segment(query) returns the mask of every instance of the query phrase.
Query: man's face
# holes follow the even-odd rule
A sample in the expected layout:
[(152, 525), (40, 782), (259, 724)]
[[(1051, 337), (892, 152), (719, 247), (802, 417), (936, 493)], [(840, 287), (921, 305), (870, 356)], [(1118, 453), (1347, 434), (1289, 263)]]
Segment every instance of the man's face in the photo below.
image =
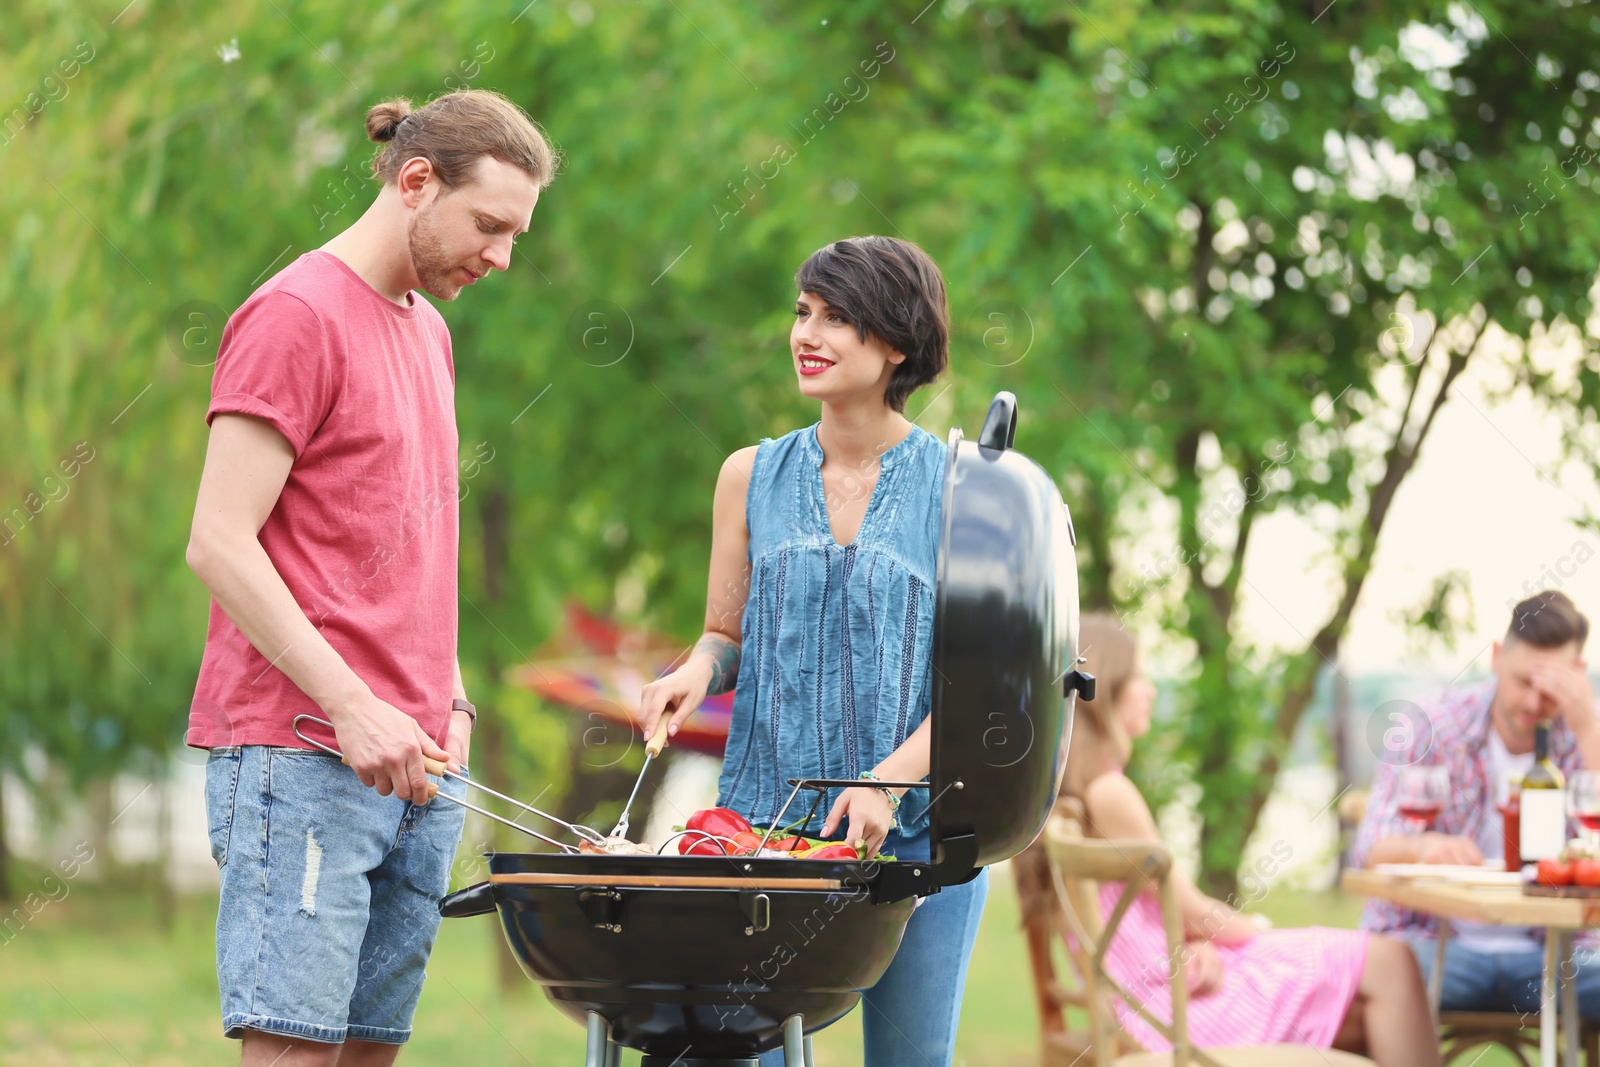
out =
[(1492, 714), (1503, 739), (1512, 750), (1531, 748), (1536, 723), (1554, 718), (1558, 704), (1548, 691), (1535, 683), (1540, 676), (1549, 677), (1557, 672), (1581, 669), (1579, 648), (1576, 642), (1554, 648), (1543, 648), (1518, 640), (1509, 640), (1505, 644), (1495, 643), (1493, 655), (1493, 669), (1498, 681)]
[(421, 288), (437, 299), (453, 301), (463, 288), (495, 269), (504, 271), (509, 267), (514, 238), (527, 230), (539, 193), (538, 183), (521, 169), (489, 157), (481, 157), (474, 167), (474, 180), (451, 189), (440, 184), (409, 220), (407, 234), (411, 260)]

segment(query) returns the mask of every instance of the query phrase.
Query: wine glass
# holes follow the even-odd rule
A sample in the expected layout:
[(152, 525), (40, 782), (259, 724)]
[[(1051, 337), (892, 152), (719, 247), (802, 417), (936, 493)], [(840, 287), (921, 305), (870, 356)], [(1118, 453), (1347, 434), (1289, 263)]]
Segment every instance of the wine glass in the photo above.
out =
[(1414, 830), (1424, 833), (1432, 827), (1449, 794), (1449, 776), (1447, 767), (1411, 765), (1400, 768), (1398, 787), (1398, 810)]
[(1596, 844), (1596, 835), (1600, 828), (1600, 772), (1592, 770), (1577, 770), (1569, 776), (1567, 796), (1569, 814), (1576, 818), (1584, 830), (1584, 835), (1592, 855)]

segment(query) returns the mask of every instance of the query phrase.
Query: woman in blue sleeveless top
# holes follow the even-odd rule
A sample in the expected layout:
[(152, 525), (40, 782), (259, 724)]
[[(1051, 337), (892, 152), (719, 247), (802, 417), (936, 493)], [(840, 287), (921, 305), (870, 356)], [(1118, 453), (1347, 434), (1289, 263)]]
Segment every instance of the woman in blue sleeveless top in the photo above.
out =
[[(874, 235), (837, 242), (814, 253), (798, 271), (791, 357), (801, 395), (821, 402), (820, 422), (729, 455), (716, 482), (706, 630), (683, 666), (646, 687), (641, 701), (647, 736), (662, 727), (671, 735), (708, 693), (736, 692), (718, 802), (758, 825), (772, 825), (789, 792), (788, 777), (862, 779), (862, 786), (828, 792), (821, 833), (907, 860), (929, 861), (928, 790), (889, 790), (872, 781), (924, 781), (930, 766), (931, 645), (945, 445), (902, 414), (910, 393), (936, 379), (948, 364), (948, 314), (943, 280), (930, 258), (911, 243)], [(966, 971), (988, 887), (986, 868), (975, 880), (925, 898), (914, 911), (894, 962), (863, 999), (863, 1041), (868, 1067), (950, 1065)], [(782, 1052), (772, 1052), (762, 1062), (779, 1065)]]

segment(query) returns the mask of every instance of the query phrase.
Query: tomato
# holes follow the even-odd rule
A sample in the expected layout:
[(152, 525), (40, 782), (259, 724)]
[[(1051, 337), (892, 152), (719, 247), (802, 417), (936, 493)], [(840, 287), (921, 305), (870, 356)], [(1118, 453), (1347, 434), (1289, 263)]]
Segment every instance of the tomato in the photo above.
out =
[(1572, 863), (1573, 881), (1577, 886), (1592, 887), (1600, 887), (1600, 860), (1585, 858), (1577, 858)]
[(800, 858), (824, 860), (858, 860), (859, 856), (855, 847), (847, 844), (837, 844), (814, 849)]
[(747, 830), (736, 833), (733, 837), (736, 851), (741, 854), (755, 852), (760, 846), (763, 835)]
[(775, 838), (766, 845), (769, 850), (796, 853), (806, 851), (813, 847), (812, 843), (800, 836), (791, 836), (783, 838)]
[(1574, 872), (1573, 865), (1554, 858), (1539, 859), (1537, 866), (1536, 881), (1542, 885), (1551, 886), (1572, 885)]
[(709, 837), (702, 833), (687, 832), (678, 838), (679, 855), (711, 856), (720, 857), (730, 854), (733, 850), (732, 846), (714, 837)]
[(740, 832), (747, 832), (752, 829), (747, 820), (736, 812), (725, 808), (710, 808), (697, 811), (686, 821), (685, 828), (691, 830), (700, 830), (720, 837), (733, 838)]

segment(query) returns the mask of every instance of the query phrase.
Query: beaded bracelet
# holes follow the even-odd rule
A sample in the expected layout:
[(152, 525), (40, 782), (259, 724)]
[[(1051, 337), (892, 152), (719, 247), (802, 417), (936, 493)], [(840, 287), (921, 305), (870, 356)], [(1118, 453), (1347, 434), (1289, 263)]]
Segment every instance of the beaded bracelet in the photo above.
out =
[[(886, 787), (880, 785), (875, 787), (888, 799), (891, 806), (891, 815), (898, 825), (898, 814), (901, 804), (901, 798)], [(858, 776), (862, 779), (871, 782), (877, 782), (882, 781), (873, 771), (864, 771)]]

